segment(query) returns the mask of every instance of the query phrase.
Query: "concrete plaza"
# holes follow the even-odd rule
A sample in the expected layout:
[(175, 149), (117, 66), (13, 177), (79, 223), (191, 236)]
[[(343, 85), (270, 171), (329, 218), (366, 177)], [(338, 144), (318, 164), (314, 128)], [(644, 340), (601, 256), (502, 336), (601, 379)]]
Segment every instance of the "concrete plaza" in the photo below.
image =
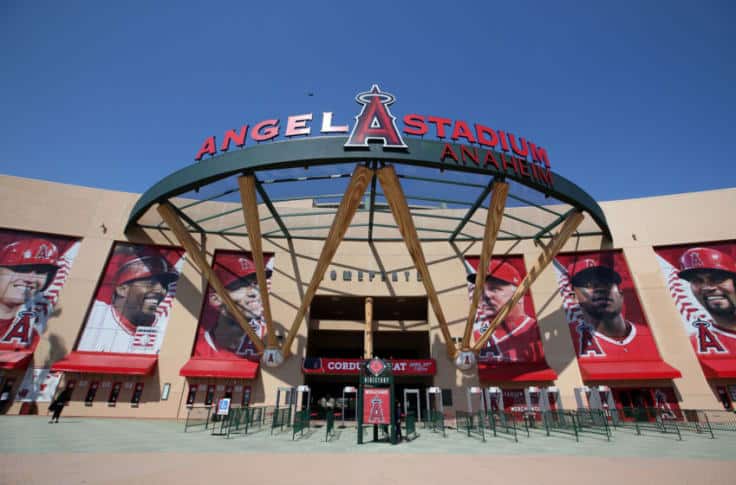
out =
[(386, 480), (403, 484), (452, 483), (477, 483), (511, 480), (515, 483), (570, 483), (593, 478), (597, 484), (708, 483), (734, 483), (736, 479), (736, 432), (718, 431), (714, 440), (707, 434), (684, 432), (681, 441), (674, 435), (649, 431), (640, 436), (630, 429), (616, 429), (610, 442), (603, 436), (584, 433), (578, 443), (573, 436), (553, 433), (550, 437), (541, 429), (520, 433), (518, 443), (508, 436), (486, 434), (486, 440), (450, 429), (445, 437), (420, 427), (414, 440), (394, 446), (382, 443), (357, 444), (355, 427), (338, 428), (331, 441), (326, 441), (324, 428), (312, 428), (294, 440), (289, 429), (272, 434), (266, 429), (228, 439), (200, 429), (184, 433), (183, 422), (62, 417), (60, 424), (48, 424), (44, 417), (2, 416), (0, 423), (0, 483), (174, 483), (182, 484), (229, 480), (248, 483), (328, 484), (337, 483), (362, 484)]

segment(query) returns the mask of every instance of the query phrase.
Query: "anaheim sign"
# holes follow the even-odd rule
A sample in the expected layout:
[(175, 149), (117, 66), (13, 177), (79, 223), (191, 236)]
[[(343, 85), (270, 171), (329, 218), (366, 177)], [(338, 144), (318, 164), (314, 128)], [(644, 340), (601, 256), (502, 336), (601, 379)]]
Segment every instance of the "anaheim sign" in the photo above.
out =
[(282, 135), (288, 139), (300, 136), (311, 136), (318, 126), (320, 135), (331, 135), (350, 134), (344, 146), (346, 150), (366, 149), (375, 144), (382, 145), (385, 150), (408, 150), (401, 134), (415, 136), (433, 136), (442, 140), (452, 140), (444, 144), (437, 156), (440, 161), (465, 165), (487, 166), (492, 165), (503, 171), (510, 169), (521, 176), (534, 178), (552, 186), (551, 166), (547, 150), (525, 138), (480, 124), (430, 115), (408, 114), (403, 117), (403, 126), (399, 129), (389, 107), (396, 101), (395, 95), (382, 91), (375, 83), (369, 91), (358, 94), (355, 99), (363, 107), (356, 116), (352, 129), (347, 125), (335, 124), (333, 112), (323, 112), (319, 117), (311, 113), (288, 116), (284, 125), (279, 118), (263, 120), (251, 126), (245, 124), (239, 129), (226, 130), (219, 147), (215, 136), (207, 137), (194, 158), (199, 162), (206, 156), (213, 156), (230, 150), (234, 147), (244, 148), (249, 140), (257, 143), (274, 140)]
[[(304, 359), (303, 368), (303, 374), (310, 374), (337, 375), (359, 375), (365, 362), (364, 359), (308, 357)], [(385, 361), (391, 363), (392, 370), (394, 375), (403, 376), (413, 375), (416, 376), (431, 376), (436, 374), (436, 364), (434, 359), (394, 359)]]

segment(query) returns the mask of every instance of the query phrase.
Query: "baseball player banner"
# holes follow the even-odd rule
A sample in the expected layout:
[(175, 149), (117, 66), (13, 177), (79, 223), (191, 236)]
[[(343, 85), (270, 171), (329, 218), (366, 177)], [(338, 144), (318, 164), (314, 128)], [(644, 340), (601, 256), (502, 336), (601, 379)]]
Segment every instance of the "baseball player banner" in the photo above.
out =
[[(259, 360), (257, 350), (246, 333), (228, 311), (223, 301), (209, 285), (208, 287), (199, 322), (193, 357), (212, 359), (240, 359)], [(266, 325), (263, 312), (263, 307), (256, 274), (256, 267), (250, 253), (230, 251), (216, 251), (214, 258), (213, 269), (232, 299), (246, 318), (258, 337), (264, 340), (266, 333)], [(265, 268), (269, 293), (274, 261), (273, 255), (264, 255)]]
[(0, 229), (0, 351), (34, 351), (42, 335), (46, 332), (49, 320), (58, 304), (60, 292), (68, 278), (70, 270), (79, 248), (80, 239), (44, 234), (40, 234)]
[(157, 354), (164, 338), (174, 299), (179, 276), (183, 266), (183, 249), (124, 243), (116, 243), (106, 266), (84, 326), (77, 350), (85, 351), (148, 354)]
[(678, 310), (693, 347), (701, 363), (707, 368), (707, 362), (733, 361), (734, 365), (729, 367), (736, 368), (736, 241), (715, 243), (673, 246), (655, 249), (667, 286)]
[[(508, 316), (496, 329), (488, 340), (485, 347), (479, 352), (478, 361), (482, 363), (546, 363), (542, 344), (531, 295), (528, 291), (516, 306), (512, 308)], [(526, 274), (523, 256), (508, 256), (502, 258), (494, 257), (490, 260), (482, 293), (480, 297), (473, 327), (473, 337), (476, 342), (486, 330), (504, 304), (509, 300)], [(480, 257), (467, 257), (465, 261), (468, 269), (468, 292), (471, 299), (475, 288), (475, 279)]]
[(631, 275), (621, 251), (598, 251), (557, 256), (553, 261), (563, 305), (577, 356), (580, 361), (612, 362), (631, 361), (661, 361), (661, 357), (637, 297)]
[(20, 402), (50, 402), (52, 401), (61, 378), (61, 372), (53, 372), (47, 369), (34, 368), (30, 365), (26, 371), (24, 378), (17, 392), (15, 401)]

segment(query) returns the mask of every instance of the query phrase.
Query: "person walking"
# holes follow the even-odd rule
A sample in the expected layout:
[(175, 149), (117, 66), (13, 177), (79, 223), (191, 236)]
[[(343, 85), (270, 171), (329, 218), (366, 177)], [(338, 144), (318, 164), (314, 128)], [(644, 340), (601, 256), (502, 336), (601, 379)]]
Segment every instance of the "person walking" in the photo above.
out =
[(48, 409), (53, 413), (51, 419), (48, 423), (58, 423), (61, 414), (65, 405), (70, 399), (71, 393), (71, 389), (68, 388), (63, 391), (53, 400)]

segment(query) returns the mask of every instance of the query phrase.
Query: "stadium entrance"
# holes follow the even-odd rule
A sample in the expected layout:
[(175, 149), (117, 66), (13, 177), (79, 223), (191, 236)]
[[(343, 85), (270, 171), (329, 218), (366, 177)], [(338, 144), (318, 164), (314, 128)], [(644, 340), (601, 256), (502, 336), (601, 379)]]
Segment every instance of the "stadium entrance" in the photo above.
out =
[[(425, 406), (425, 389), (432, 385), (436, 367), (431, 357), (427, 312), (427, 297), (375, 297), (322, 295), (315, 297), (310, 309), (310, 325), (307, 344), (307, 356), (303, 365), (304, 381), (310, 388), (314, 397), (311, 408), (313, 415), (321, 419), (329, 408), (340, 412), (345, 405), (345, 419), (355, 420), (355, 394), (347, 392), (343, 401), (343, 392), (346, 387), (358, 387), (360, 368), (363, 359), (377, 356), (392, 362), (395, 379), (396, 399), (403, 401), (404, 389), (420, 389), (419, 406)], [(417, 399), (409, 399), (409, 409), (416, 413)]]

